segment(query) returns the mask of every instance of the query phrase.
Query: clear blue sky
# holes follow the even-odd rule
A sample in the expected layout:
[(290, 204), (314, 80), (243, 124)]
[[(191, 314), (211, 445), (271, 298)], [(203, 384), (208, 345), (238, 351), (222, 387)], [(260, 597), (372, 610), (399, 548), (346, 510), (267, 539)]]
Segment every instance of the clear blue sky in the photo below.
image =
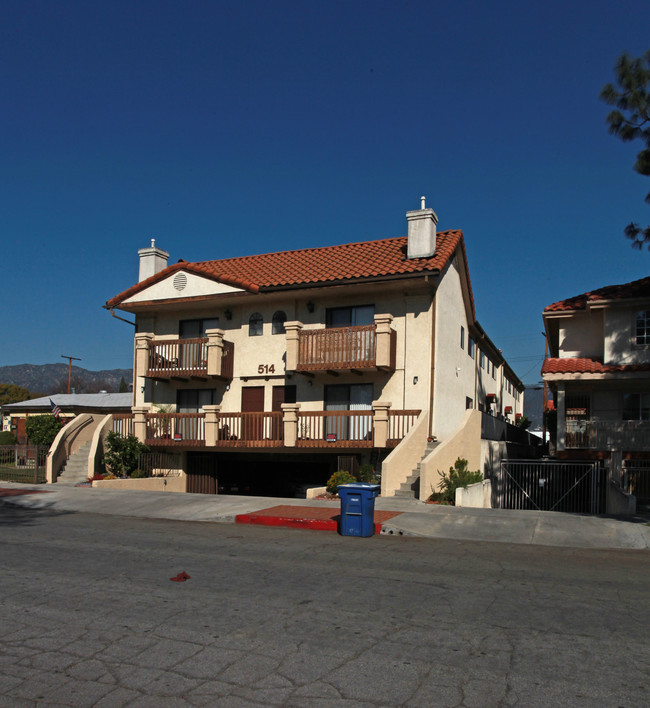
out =
[(643, 201), (650, 184), (631, 169), (640, 144), (624, 144), (606, 132), (607, 106), (598, 100), (601, 87), (613, 78), (613, 63), (624, 50), (636, 55), (650, 48), (650, 1), (620, 0), (497, 2), (344, 1), (40, 2), (3, 0), (0, 5), (0, 72), (2, 89), (0, 183), (4, 309), (0, 365), (58, 363), (62, 354), (80, 357), (82, 367), (94, 370), (132, 366), (132, 328), (112, 318), (101, 305), (137, 280), (137, 251), (152, 239), (171, 253), (170, 261), (210, 259), (405, 235), (405, 211), (418, 207), (420, 194), (438, 212), (440, 228), (463, 228), (479, 321), (525, 383), (538, 382), (543, 348), (541, 311), (546, 304), (590, 289), (647, 276), (650, 253), (633, 251), (621, 232), (630, 219), (648, 224), (650, 211)]

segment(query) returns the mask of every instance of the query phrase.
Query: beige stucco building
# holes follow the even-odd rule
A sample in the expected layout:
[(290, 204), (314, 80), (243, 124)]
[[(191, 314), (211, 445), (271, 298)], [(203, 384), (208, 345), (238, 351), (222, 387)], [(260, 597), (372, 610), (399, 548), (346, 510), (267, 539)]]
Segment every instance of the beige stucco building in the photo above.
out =
[[(190, 491), (240, 491), (286, 495), (302, 487), (323, 484), (334, 470), (367, 463), (382, 471), (382, 493), (388, 495), (413, 487), (421, 497), (429, 496), (431, 483), (418, 486), (416, 467), (433, 479), (435, 450), (467, 428), (473, 410), (514, 422), (523, 409), (523, 386), (477, 322), (462, 231), (437, 231), (437, 215), (422, 199), (421, 209), (407, 212), (407, 237), (193, 263), (183, 261), (167, 266), (169, 254), (155, 245), (140, 250), (140, 281), (106, 303), (106, 308), (135, 315), (134, 386), (135, 406), (131, 417), (116, 419), (115, 430), (131, 431), (157, 451), (173, 455)], [(482, 465), (479, 423), (478, 446), (451, 446), (446, 454), (467, 457), (474, 466)]]

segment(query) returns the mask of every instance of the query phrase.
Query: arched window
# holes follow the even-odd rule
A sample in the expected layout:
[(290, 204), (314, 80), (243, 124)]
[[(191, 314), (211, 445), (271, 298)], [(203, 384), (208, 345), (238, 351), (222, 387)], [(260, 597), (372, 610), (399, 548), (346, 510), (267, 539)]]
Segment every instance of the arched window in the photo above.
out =
[(250, 316), (249, 321), (249, 336), (261, 336), (263, 333), (263, 317), (259, 312), (255, 312)]
[(284, 334), (285, 332), (286, 313), (283, 311), (277, 311), (273, 314), (272, 321), (272, 334)]

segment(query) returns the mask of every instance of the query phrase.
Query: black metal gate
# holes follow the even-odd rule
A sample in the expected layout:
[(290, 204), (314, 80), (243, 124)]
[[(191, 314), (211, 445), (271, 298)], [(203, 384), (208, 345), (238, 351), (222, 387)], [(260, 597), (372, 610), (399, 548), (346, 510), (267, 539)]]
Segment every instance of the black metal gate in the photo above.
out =
[(605, 512), (606, 500), (606, 469), (600, 462), (576, 461), (504, 460), (501, 464), (498, 478), (493, 486), (493, 504), (494, 508), (530, 510), (555, 511), (573, 513), (598, 514)]
[(31, 484), (45, 483), (46, 479), (46, 462), (48, 450), (48, 446), (18, 445), (0, 446), (0, 480)]
[(187, 459), (187, 486), (186, 491), (190, 493), (217, 494), (217, 457), (214, 453), (194, 452), (188, 452)]

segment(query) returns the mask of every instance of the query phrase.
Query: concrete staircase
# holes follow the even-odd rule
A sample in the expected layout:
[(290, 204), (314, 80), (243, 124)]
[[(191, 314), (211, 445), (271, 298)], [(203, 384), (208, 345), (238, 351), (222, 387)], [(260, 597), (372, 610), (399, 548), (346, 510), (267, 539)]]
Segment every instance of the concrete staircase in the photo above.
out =
[(62, 469), (57, 480), (57, 483), (69, 485), (74, 485), (81, 482), (86, 482), (88, 477), (88, 457), (90, 450), (91, 442), (85, 443), (67, 459), (66, 463)]
[(431, 442), (427, 442), (426, 450), (416, 467), (395, 492), (394, 496), (400, 498), (419, 498), (420, 494), (420, 477), (421, 463), (439, 443), (438, 441), (433, 441)]

